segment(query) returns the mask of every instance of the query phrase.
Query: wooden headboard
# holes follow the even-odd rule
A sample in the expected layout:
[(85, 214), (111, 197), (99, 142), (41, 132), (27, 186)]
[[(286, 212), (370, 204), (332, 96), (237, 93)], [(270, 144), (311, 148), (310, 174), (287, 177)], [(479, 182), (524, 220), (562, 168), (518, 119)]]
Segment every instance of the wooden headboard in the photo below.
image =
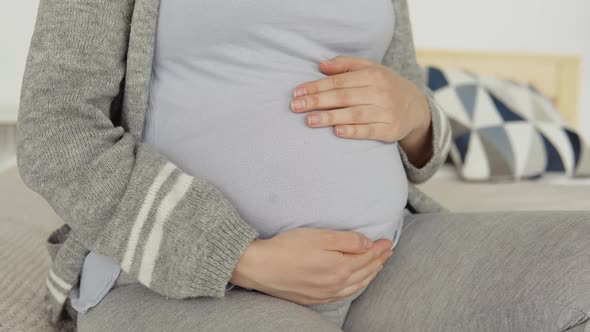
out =
[(419, 64), (423, 66), (431, 65), (440, 67), (461, 68), (485, 76), (490, 76), (534, 85), (540, 92), (552, 99), (558, 110), (570, 125), (577, 127), (580, 74), (580, 60), (579, 56), (517, 53), (491, 52), (458, 51), (425, 49), (417, 49), (417, 56)]

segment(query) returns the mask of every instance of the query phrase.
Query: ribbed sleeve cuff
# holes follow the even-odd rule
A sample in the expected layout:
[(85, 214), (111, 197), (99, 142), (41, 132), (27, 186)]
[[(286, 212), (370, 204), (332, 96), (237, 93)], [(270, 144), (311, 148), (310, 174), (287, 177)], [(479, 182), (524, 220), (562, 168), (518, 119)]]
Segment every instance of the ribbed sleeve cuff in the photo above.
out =
[(203, 236), (207, 238), (207, 245), (206, 256), (199, 257), (199, 252), (186, 257), (185, 264), (194, 267), (194, 272), (195, 276), (190, 285), (192, 289), (191, 293), (206, 293), (211, 296), (222, 297), (226, 291), (235, 266), (247, 248), (259, 235), (257, 231), (238, 217), (234, 216), (221, 222), (215, 229), (211, 229), (208, 233)]
[(450, 146), (451, 136), (451, 130), (445, 115), (442, 113), (441, 109), (435, 100), (431, 92), (427, 89), (422, 89), (427, 98), (431, 113), (431, 119), (433, 131), (433, 155), (427, 163), (419, 169), (410, 162), (404, 150), (398, 145), (404, 167), (410, 182), (417, 184), (424, 182), (433, 176), (445, 160)]

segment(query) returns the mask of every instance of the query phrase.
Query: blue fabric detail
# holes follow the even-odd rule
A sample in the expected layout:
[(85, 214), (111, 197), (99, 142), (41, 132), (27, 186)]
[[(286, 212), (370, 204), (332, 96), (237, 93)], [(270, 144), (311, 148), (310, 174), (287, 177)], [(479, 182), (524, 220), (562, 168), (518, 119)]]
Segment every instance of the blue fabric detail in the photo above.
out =
[[(394, 249), (398, 244), (401, 237), (402, 231), (404, 227), (404, 219), (406, 218), (402, 217), (399, 223), (399, 225), (394, 234), (392, 240), (392, 245), (391, 249)], [(404, 213), (404, 217), (406, 215), (406, 213)]]
[(84, 261), (80, 279), (80, 286), (74, 289), (71, 298), (71, 306), (78, 312), (84, 314), (90, 309), (96, 306), (106, 295), (112, 288), (120, 274), (121, 269), (117, 262), (111, 257), (99, 254), (92, 251), (86, 256)]
[(581, 155), (581, 140), (578, 134), (566, 128), (564, 130), (571, 144), (574, 155), (574, 169), (577, 168)]
[(478, 88), (474, 85), (470, 84), (470, 85), (457, 86), (456, 91), (461, 101), (466, 112), (470, 117), (471, 120), (473, 121), (474, 118), (475, 108), (477, 98)]
[(481, 136), (485, 137), (487, 141), (495, 146), (497, 150), (501, 152), (505, 159), (505, 160), (510, 161), (511, 166), (514, 159), (512, 148), (509, 137), (507, 136), (506, 131), (502, 126), (495, 126), (493, 127), (480, 128), (479, 132)]
[(454, 142), (456, 147), (459, 152), (461, 159), (461, 163), (465, 162), (465, 157), (467, 153), (471, 136), (471, 132), (466, 132), (466, 133), (454, 139)]
[(505, 104), (501, 101), (492, 93), (488, 91), (489, 94), (496, 107), (498, 112), (502, 118), (506, 121), (527, 121), (515, 113)]
[[(590, 176), (590, 146), (577, 131), (558, 119), (559, 115), (551, 101), (533, 86), (492, 77), (488, 80), (464, 70), (432, 66), (427, 66), (426, 70), (428, 74), (428, 85), (435, 92), (434, 97), (443, 107), (451, 126), (453, 141), (451, 158), (462, 178), (466, 181), (536, 179), (548, 172), (563, 173), (573, 177), (581, 177)], [(530, 99), (529, 103), (512, 103), (515, 94)], [(489, 172), (485, 174), (471, 171), (485, 164), (489, 167)], [(479, 135), (482, 144), (471, 144), (472, 135)], [(493, 103), (480, 103), (479, 98), (489, 98)], [(563, 136), (567, 136), (567, 144), (557, 144)], [(456, 97), (449, 98), (449, 89), (454, 91)], [(517, 149), (525, 141), (531, 144)], [(463, 77), (455, 82), (450, 78)], [(518, 171), (516, 160), (520, 161)], [(571, 157), (567, 152), (571, 149)]]
[(562, 160), (561, 156), (557, 150), (554, 146), (543, 134), (539, 132), (539, 133), (543, 140), (545, 147), (547, 158), (547, 162), (546, 171), (550, 171), (561, 172), (565, 171), (565, 167)]
[(435, 91), (445, 87), (449, 85), (449, 83), (444, 74), (438, 69), (433, 67), (429, 67), (428, 70), (428, 87), (433, 91)]

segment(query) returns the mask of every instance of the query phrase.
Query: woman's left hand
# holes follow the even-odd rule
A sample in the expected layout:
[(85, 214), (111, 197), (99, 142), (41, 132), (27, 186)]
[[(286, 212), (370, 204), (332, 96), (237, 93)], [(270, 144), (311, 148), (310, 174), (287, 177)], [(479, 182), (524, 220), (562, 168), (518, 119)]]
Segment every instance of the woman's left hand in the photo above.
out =
[(344, 56), (337, 56), (330, 61), (320, 63), (320, 71), (329, 76), (321, 79), (304, 83), (296, 87), (293, 92), (294, 98), (291, 104), (293, 111), (298, 113), (319, 110), (309, 114), (305, 118), (308, 127), (321, 127), (334, 126), (336, 136), (347, 138), (377, 140), (385, 142), (401, 141), (406, 138), (412, 141), (423, 141), (422, 137), (427, 135), (431, 120), (429, 105), (425, 95), (411, 82), (385, 66), (367, 59)]

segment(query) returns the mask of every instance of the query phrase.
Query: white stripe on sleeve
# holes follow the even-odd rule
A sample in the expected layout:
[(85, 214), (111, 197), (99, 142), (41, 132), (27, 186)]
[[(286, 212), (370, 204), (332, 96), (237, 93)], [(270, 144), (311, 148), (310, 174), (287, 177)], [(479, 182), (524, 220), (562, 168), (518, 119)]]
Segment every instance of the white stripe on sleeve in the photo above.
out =
[(194, 177), (184, 174), (180, 174), (176, 182), (171, 190), (161, 202), (158, 208), (155, 221), (153, 227), (145, 244), (143, 255), (141, 262), (138, 278), (140, 282), (149, 287), (151, 283), (156, 260), (157, 259), (163, 236), (163, 230), (164, 224), (167, 219), (178, 203), (184, 196), (190, 187)]
[(51, 279), (56, 285), (65, 290), (69, 290), (72, 289), (72, 285), (61, 278), (54, 273), (53, 269), (50, 269), (49, 274), (49, 279)]
[(66, 298), (67, 296), (55, 288), (52, 283), (51, 283), (49, 278), (46, 278), (46, 285), (48, 289), (51, 294), (56, 300), (57, 302), (61, 304), (65, 303)]
[(176, 167), (171, 162), (167, 162), (162, 168), (149, 188), (145, 198), (134, 223), (128, 241), (125, 253), (121, 265), (122, 269), (127, 272), (130, 270), (141, 232), (147, 219), (152, 206), (156, 198), (158, 192), (165, 181), (169, 177)]

